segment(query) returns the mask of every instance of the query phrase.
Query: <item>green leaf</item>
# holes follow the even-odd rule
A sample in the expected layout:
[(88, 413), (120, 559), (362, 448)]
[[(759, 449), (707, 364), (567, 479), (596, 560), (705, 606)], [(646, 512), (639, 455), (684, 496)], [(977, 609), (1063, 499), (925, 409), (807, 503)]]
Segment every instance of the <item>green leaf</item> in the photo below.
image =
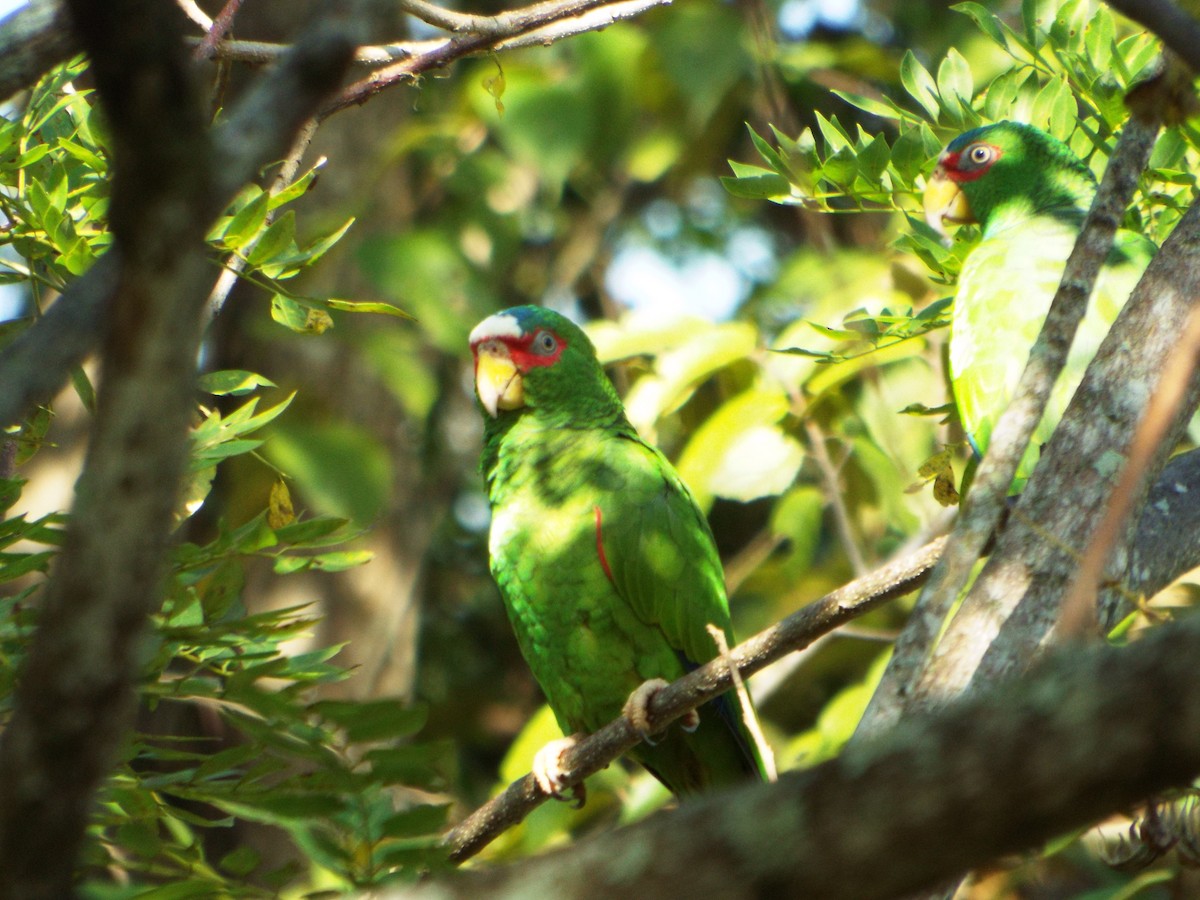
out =
[(260, 853), (250, 846), (240, 846), (221, 858), (218, 863), (218, 867), (236, 876), (245, 876), (256, 869), (261, 861)]
[(979, 3), (971, 2), (962, 2), (949, 7), (970, 17), (981, 31), (985, 33), (992, 41), (1004, 49), (1009, 48), (1004, 31), (996, 15)]
[(1032, 73), (1029, 69), (1015, 68), (1002, 73), (989, 84), (984, 99), (984, 115), (991, 120), (1000, 120), (1009, 115), (1020, 91)]
[(254, 239), (263, 228), (268, 210), (269, 196), (259, 188), (256, 194), (234, 215), (223, 230), (222, 243), (225, 248), (234, 251), (241, 251)]
[(381, 835), (392, 838), (403, 838), (435, 833), (445, 826), (451, 803), (431, 805), (420, 805), (400, 812), (385, 820), (381, 828)]
[(271, 223), (257, 240), (247, 259), (249, 265), (257, 267), (290, 250), (295, 250), (295, 212), (289, 209)]
[(415, 316), (389, 303), (370, 301), (356, 301), (330, 298), (323, 301), (328, 308), (336, 310), (361, 313), (375, 313), (387, 315), (398, 318), (415, 321)]
[(319, 517), (302, 521), (296, 521), (275, 530), (276, 536), (281, 543), (300, 545), (308, 544), (327, 536), (349, 524), (349, 518), (331, 517)]
[(833, 153), (843, 150), (850, 150), (853, 145), (853, 141), (840, 125), (836, 118), (828, 119), (816, 110), (814, 113), (820, 132)]
[(891, 149), (890, 163), (906, 186), (912, 186), (920, 173), (926, 169), (937, 156), (941, 148), (940, 143), (927, 124), (923, 122), (902, 132)]
[(329, 572), (336, 572), (359, 566), (371, 561), (374, 556), (373, 552), (365, 550), (354, 550), (350, 551), (339, 551), (313, 556), (285, 556), (277, 558), (274, 565), (274, 571), (278, 574), (291, 574), (296, 572), (313, 570)]
[(271, 306), (271, 318), (293, 331), (300, 333), (321, 335), (333, 325), (332, 318), (315, 304), (307, 303), (280, 293), (272, 295)]
[(1039, 0), (1021, 0), (1021, 19), (1025, 36), (1031, 47), (1035, 49), (1039, 48), (1046, 42), (1046, 35), (1042, 29), (1038, 11)]
[(333, 816), (345, 810), (348, 799), (335, 793), (325, 792), (310, 792), (281, 790), (255, 794), (240, 791), (236, 799), (226, 798), (214, 798), (218, 806), (236, 815), (255, 821), (278, 825), (286, 825), (291, 820)]
[(916, 57), (911, 50), (906, 50), (901, 62), (900, 70), (901, 82), (905, 89), (922, 107), (932, 122), (937, 122), (940, 108), (936, 85), (933, 78)]
[(766, 161), (772, 170), (786, 177), (788, 171), (788, 167), (776, 149), (772, 146), (752, 128), (747, 126), (752, 142), (760, 156)]
[(243, 370), (220, 370), (201, 375), (199, 379), (199, 386), (202, 391), (217, 396), (238, 396), (250, 393), (260, 387), (276, 387), (275, 383), (264, 377), (255, 373)]
[(72, 384), (82, 404), (89, 412), (94, 413), (96, 406), (96, 394), (90, 379), (82, 366), (74, 366), (71, 371), (71, 378)]
[(32, 572), (46, 572), (55, 554), (51, 550), (35, 553), (18, 553), (14, 554), (0, 553), (0, 583), (10, 581)]
[(759, 174), (742, 174), (735, 177), (721, 176), (720, 180), (724, 188), (733, 196), (751, 200), (767, 200), (783, 204), (792, 198), (791, 185), (786, 178), (762, 168), (749, 166), (730, 161), (730, 166), (743, 172), (756, 169)]
[(331, 700), (319, 701), (308, 707), (312, 711), (344, 728), (348, 740), (356, 742), (395, 740), (411, 736), (423, 728), (428, 718), (428, 708), (424, 706), (413, 706), (401, 699), (380, 699), (358, 702)]
[(898, 121), (903, 119), (905, 115), (904, 111), (892, 105), (890, 101), (871, 98), (850, 92), (832, 88), (831, 93), (842, 99), (849, 104), (870, 114), (885, 119)]
[(455, 751), (452, 743), (448, 741), (434, 742), (397, 747), (372, 749), (364, 755), (364, 761), (368, 763), (373, 773), (384, 782), (390, 784), (401, 784), (433, 790), (444, 789), (448, 779), (447, 767)]
[(342, 224), (324, 236), (310, 243), (303, 251), (305, 258), (308, 263), (314, 262), (335, 245), (354, 223), (355, 218), (349, 218)]
[(272, 194), (270, 198), (270, 208), (275, 209), (297, 199), (308, 191), (312, 186), (319, 172), (325, 167), (326, 162), (324, 158), (286, 187)]
[(938, 67), (937, 80), (938, 89), (944, 108), (958, 112), (964, 109), (969, 110), (974, 92), (973, 78), (969, 63), (955, 48), (951, 47)]

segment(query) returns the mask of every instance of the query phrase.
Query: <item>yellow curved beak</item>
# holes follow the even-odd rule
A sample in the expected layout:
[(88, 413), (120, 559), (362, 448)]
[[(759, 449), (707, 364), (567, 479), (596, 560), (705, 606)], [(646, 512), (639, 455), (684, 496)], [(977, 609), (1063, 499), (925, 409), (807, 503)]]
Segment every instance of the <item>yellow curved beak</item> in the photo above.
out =
[(477, 346), (475, 356), (475, 380), (478, 397), (485, 410), (494, 418), (500, 409), (509, 410), (518, 409), (524, 405), (524, 393), (521, 375), (512, 361), (507, 347), (501, 341), (489, 340)]
[(923, 205), (926, 222), (943, 237), (947, 237), (946, 224), (968, 224), (976, 222), (966, 197), (957, 184), (946, 175), (942, 167), (938, 166), (932, 175), (923, 194)]

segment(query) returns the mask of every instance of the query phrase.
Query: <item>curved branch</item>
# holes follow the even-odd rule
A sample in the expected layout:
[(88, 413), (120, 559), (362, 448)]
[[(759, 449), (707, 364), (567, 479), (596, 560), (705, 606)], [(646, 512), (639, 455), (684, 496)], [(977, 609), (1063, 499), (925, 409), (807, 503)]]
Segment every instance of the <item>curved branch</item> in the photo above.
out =
[(600, 29), (637, 15), (655, 6), (668, 5), (672, 0), (561, 0), (531, 6), (494, 16), (488, 28), (458, 35), (423, 53), (382, 68), (348, 87), (337, 100), (322, 112), (325, 117), (353, 105), (360, 104), (372, 96), (396, 84), (408, 81), (425, 72), (441, 68), (464, 57), (493, 50), (505, 50), (540, 43), (544, 44), (581, 33)]
[[(791, 652), (802, 649), (817, 638), (884, 603), (910, 592), (923, 582), (943, 548), (945, 539), (941, 537), (820, 599), (735, 647), (729, 657), (742, 676), (749, 676)], [(538, 789), (532, 776), (525, 776), (447, 833), (444, 842), (453, 861), (462, 863), (549, 798)], [(729, 689), (733, 681), (724, 659), (717, 659), (683, 677), (655, 695), (648, 711), (652, 731), (659, 731), (677, 718)], [(640, 741), (640, 736), (623, 716), (576, 743), (561, 759), (570, 786), (605, 767)]]
[(752, 785), (695, 799), (635, 825), (503, 868), (462, 872), (395, 895), (399, 898), (471, 898), (485, 896), (552, 896), (566, 900), (620, 896), (745, 897), (766, 896), (817, 897), (827, 900), (877, 900), (908, 895), (1010, 853), (1027, 850), (1172, 787), (1187, 786), (1200, 771), (1200, 681), (1193, 672), (1200, 649), (1200, 622), (1190, 621), (1151, 630), (1131, 647), (1062, 648), (1023, 678), (955, 702), (939, 711), (906, 717), (893, 731), (857, 742), (835, 759), (806, 771), (787, 773), (774, 785)]

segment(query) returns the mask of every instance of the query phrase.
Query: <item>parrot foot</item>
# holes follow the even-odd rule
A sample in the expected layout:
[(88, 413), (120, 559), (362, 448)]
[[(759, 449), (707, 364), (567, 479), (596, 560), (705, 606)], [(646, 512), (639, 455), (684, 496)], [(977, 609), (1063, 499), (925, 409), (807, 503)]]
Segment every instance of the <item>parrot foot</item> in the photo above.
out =
[[(562, 793), (567, 786), (567, 773), (563, 768), (561, 763), (562, 755), (576, 744), (581, 735), (574, 735), (549, 742), (536, 752), (531, 769), (535, 781), (542, 792), (558, 800), (566, 800)], [(571, 787), (572, 806), (577, 809), (582, 808), (586, 800), (586, 787), (581, 782)]]
[[(654, 678), (644, 682), (628, 697), (622, 712), (647, 745), (654, 746), (656, 742), (652, 740), (649, 722), (649, 705), (655, 694), (668, 686), (668, 682), (661, 678)], [(680, 718), (680, 725), (686, 732), (693, 732), (699, 727), (700, 719), (698, 711), (690, 710)]]

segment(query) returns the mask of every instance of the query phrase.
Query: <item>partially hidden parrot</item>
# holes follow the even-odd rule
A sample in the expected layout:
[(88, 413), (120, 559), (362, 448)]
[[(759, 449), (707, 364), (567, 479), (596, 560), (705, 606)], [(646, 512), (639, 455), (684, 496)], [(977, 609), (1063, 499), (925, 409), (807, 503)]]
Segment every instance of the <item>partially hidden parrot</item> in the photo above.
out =
[[(945, 236), (947, 224), (979, 223), (982, 237), (963, 263), (954, 300), (949, 347), (949, 372), (956, 406), (964, 430), (977, 456), (983, 456), (998, 418), (1012, 398), (1021, 373), (1043, 323), (1096, 188), (1093, 172), (1065, 144), (1031, 125), (1004, 121), (962, 133), (945, 148), (923, 195), (926, 221)], [(1021, 461), (1011, 492), (1018, 492), (1030, 476), (1042, 446), (1051, 437), (1096, 350), (1157, 249), (1148, 238), (1122, 229), (1101, 271), (1064, 368), (1050, 396), (1046, 410)]]
[[(523, 653), (565, 735), (594, 731), (624, 713), (646, 738), (646, 705), (655, 690), (719, 655), (708, 625), (715, 625), (733, 647), (723, 572), (710, 528), (687, 487), (662, 453), (638, 437), (585, 332), (566, 318), (545, 308), (521, 305), (484, 319), (470, 334), (477, 395), (486, 420), (481, 465), (492, 513), (489, 537), (490, 565)], [(762, 757), (744, 722), (745, 711), (733, 691), (706, 704), (677, 726), (638, 745), (630, 754), (678, 797), (764, 775)], [(533, 772), (543, 790), (558, 795), (563, 785), (558, 759), (573, 737), (548, 745), (535, 759)]]

